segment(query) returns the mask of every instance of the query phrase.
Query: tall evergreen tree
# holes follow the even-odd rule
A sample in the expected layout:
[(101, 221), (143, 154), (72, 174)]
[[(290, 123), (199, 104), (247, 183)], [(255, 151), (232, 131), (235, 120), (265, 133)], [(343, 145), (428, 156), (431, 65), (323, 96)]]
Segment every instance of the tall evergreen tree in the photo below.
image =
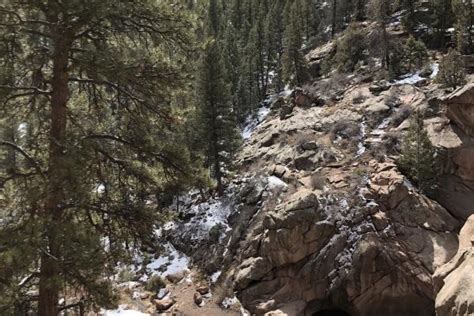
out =
[(218, 192), (222, 193), (224, 188), (223, 183), (223, 178), (225, 175), (225, 171), (231, 168), (233, 159), (239, 144), (239, 140), (240, 136), (237, 129), (231, 101), (231, 97), (225, 75), (219, 46), (217, 41), (211, 40), (207, 45), (203, 53), (200, 69), (200, 78), (198, 84), (198, 93), (199, 97), (198, 112), (198, 120), (201, 127), (200, 142), (204, 146), (208, 165), (212, 171), (212, 176), (216, 179)]
[(288, 17), (284, 35), (284, 50), (282, 59), (283, 61), (283, 71), (284, 81), (293, 86), (300, 86), (304, 84), (308, 78), (306, 62), (301, 52), (301, 48), (303, 43), (299, 19), (298, 10), (301, 2), (297, 0), (293, 3)]
[(368, 6), (368, 13), (369, 17), (372, 21), (376, 22), (377, 26), (376, 32), (372, 33), (372, 51), (382, 59), (382, 65), (386, 70), (390, 70), (390, 53), (391, 39), (389, 34), (387, 31), (387, 27), (390, 11), (390, 4), (389, 0), (370, 0)]
[(423, 115), (418, 111), (416, 111), (410, 121), (410, 128), (403, 141), (401, 154), (398, 163), (401, 170), (403, 172), (413, 181), (414, 181), (420, 191), (425, 192), (431, 189), (435, 181), (435, 151), (426, 131), (424, 130)]
[(0, 4), (0, 62), (2, 70), (0, 76), (1, 117), (9, 119), (15, 131), (20, 127), (25, 130), (26, 140), (0, 139), (0, 148), (12, 150), (29, 162), (12, 170), (0, 165), (1, 213), (0, 248), (0, 314), (9, 315), (31, 298), (24, 294), (38, 285), (39, 297), (35, 309), (40, 316), (58, 315), (60, 297), (65, 289), (77, 289), (87, 302), (108, 306), (113, 303), (113, 296), (107, 280), (117, 260), (125, 260), (127, 254), (148, 241), (157, 218), (155, 211), (147, 203), (150, 196), (162, 190), (163, 186), (184, 177), (188, 161), (174, 140), (173, 133), (175, 121), (167, 104), (172, 91), (185, 81), (185, 49), (191, 42), (188, 32), (192, 27), (181, 6), (172, 6), (166, 1), (139, 0), (135, 1), (89, 0), (47, 1), (5, 1)]
[(456, 34), (456, 38), (457, 48), (460, 52), (468, 54), (472, 53), (473, 46), (472, 37), (472, 26), (474, 22), (473, 17), (474, 17), (473, 6), (472, 1), (458, 0), (452, 0), (452, 6), (455, 19)]
[(267, 53), (267, 59), (268, 69), (273, 72), (273, 76), (271, 79), (276, 92), (282, 91), (283, 87), (282, 59), (283, 49), (283, 36), (284, 30), (283, 11), (285, 7), (285, 0), (278, 0), (274, 1), (266, 18), (265, 33)]

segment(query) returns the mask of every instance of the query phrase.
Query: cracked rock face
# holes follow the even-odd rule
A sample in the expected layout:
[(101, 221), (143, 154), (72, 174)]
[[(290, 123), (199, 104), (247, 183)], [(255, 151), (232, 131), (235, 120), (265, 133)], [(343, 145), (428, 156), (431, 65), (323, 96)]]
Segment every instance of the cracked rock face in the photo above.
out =
[(366, 185), (366, 193), (371, 199), (346, 191), (340, 196), (318, 196), (307, 190), (296, 191), (285, 203), (267, 211), (261, 222), (262, 229), (255, 232), (251, 239), (256, 241), (248, 246), (235, 273), (236, 287), (243, 303), (252, 313), (263, 314), (271, 304), (264, 304), (273, 300), (282, 305), (302, 302), (300, 313), (310, 314), (328, 306), (340, 307), (354, 315), (432, 315), (434, 311), (431, 275), (438, 266), (451, 258), (457, 242), (454, 231), (459, 224), (444, 208), (414, 191), (393, 165), (374, 165), (374, 171), (379, 170)]

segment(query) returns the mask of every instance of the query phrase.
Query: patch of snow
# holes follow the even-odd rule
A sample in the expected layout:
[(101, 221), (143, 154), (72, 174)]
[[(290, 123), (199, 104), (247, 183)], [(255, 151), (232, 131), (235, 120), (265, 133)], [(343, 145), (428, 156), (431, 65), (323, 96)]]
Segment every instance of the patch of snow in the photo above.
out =
[(193, 233), (192, 239), (197, 241), (206, 238), (213, 227), (217, 225), (221, 225), (225, 231), (229, 231), (230, 227), (228, 224), (227, 219), (234, 209), (234, 204), (230, 199), (224, 198), (214, 199), (191, 207), (190, 212), (196, 214), (190, 221), (185, 224), (187, 230), (192, 231)]
[(240, 301), (235, 297), (237, 296), (232, 296), (234, 297), (228, 297), (224, 298), (224, 299), (221, 304), (224, 309), (228, 309), (233, 306), (235, 305)]
[(95, 191), (97, 192), (95, 193), (102, 194), (105, 192), (105, 188), (104, 184), (100, 184), (98, 185), (97, 186)]
[(418, 71), (417, 73), (411, 74), (406, 75), (402, 77), (402, 79), (394, 81), (393, 84), (396, 85), (400, 85), (409, 84), (413, 85), (425, 79), (426, 78), (421, 77)]
[(118, 309), (114, 310), (106, 310), (101, 312), (100, 314), (104, 316), (148, 316), (151, 314), (145, 313), (144, 313), (134, 310), (126, 309), (126, 305), (120, 305)]
[(374, 201), (371, 201), (367, 203), (366, 206), (367, 207), (377, 207), (380, 205)]
[(366, 149), (365, 145), (361, 142), (359, 142), (358, 145), (358, 149), (356, 155), (359, 156), (360, 156), (365, 153)]
[(386, 129), (389, 125), (392, 119), (393, 118), (387, 117), (389, 118), (385, 118), (382, 122), (377, 128), (377, 129), (382, 130)]
[(405, 178), (403, 183), (405, 187), (409, 189), (410, 190), (415, 190), (415, 186), (406, 178)]
[(268, 187), (271, 189), (276, 189), (280, 188), (285, 189), (289, 186), (286, 183), (279, 178), (275, 176), (271, 176), (269, 177), (268, 178)]
[(364, 142), (366, 135), (367, 126), (365, 121), (364, 121), (360, 123), (360, 140), (358, 144), (358, 150), (356, 155), (357, 157), (360, 156), (365, 153), (366, 149)]
[(293, 91), (294, 90), (290, 88), (288, 84), (281, 93), (280, 91), (279, 97), (280, 96), (281, 97), (286, 97), (290, 95)]
[[(409, 84), (414, 85), (426, 79), (420, 76), (420, 71), (417, 72), (403, 76), (398, 80), (396, 80), (392, 83), (395, 85), (400, 85)], [(438, 63), (434, 63), (430, 65), (431, 71), (432, 69), (432, 74), (430, 75), (430, 79), (434, 79), (437, 75), (439, 71), (439, 65)]]
[(261, 107), (260, 107), (256, 115), (256, 116), (249, 117), (244, 124), (244, 126), (241, 133), (242, 138), (245, 140), (250, 138), (253, 132), (256, 128), (266, 117), (270, 112), (270, 108), (267, 106), (263, 106)]
[(24, 122), (19, 124), (17, 130), (19, 134), (19, 138), (22, 138), (26, 136), (28, 132), (28, 123)]
[(165, 254), (151, 261), (151, 263), (147, 264), (146, 268), (154, 272), (152, 273), (164, 277), (168, 275), (186, 270), (188, 270), (189, 258), (185, 255), (176, 250), (176, 248), (172, 244), (168, 243), (164, 245), (164, 250)]
[(217, 282), (218, 279), (222, 273), (222, 271), (221, 270), (214, 272), (210, 277), (211, 283), (213, 283)]
[(140, 293), (138, 291), (134, 291), (132, 295), (132, 298), (135, 300), (139, 300), (140, 298)]
[(432, 74), (431, 72), (430, 79), (434, 79), (437, 75), (439, 72), (439, 64), (437, 63), (433, 63), (432, 65), (431, 63)]
[(341, 199), (340, 202), (340, 204), (339, 204), (341, 208), (345, 209), (348, 208), (349, 205), (347, 200), (345, 199)]

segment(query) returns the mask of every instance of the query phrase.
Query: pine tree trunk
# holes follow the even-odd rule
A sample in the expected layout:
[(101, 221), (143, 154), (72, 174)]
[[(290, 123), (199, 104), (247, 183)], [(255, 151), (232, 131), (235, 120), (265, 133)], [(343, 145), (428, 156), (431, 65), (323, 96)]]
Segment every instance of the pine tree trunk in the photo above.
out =
[(60, 236), (57, 228), (61, 226), (62, 218), (62, 206), (64, 202), (63, 180), (64, 164), (64, 154), (63, 145), (65, 138), (67, 123), (67, 102), (69, 97), (68, 76), (67, 70), (70, 41), (67, 40), (67, 36), (62, 32), (56, 32), (57, 36), (53, 58), (53, 70), (50, 119), (51, 119), (49, 152), (48, 175), (48, 188), (44, 213), (45, 226), (44, 229), (44, 235), (46, 247), (41, 255), (40, 270), (39, 293), (38, 316), (54, 316), (58, 315), (58, 300), (60, 288), (60, 282), (58, 279), (60, 275), (60, 266), (58, 261), (61, 256), (60, 252), (61, 246)]
[(388, 35), (385, 22), (383, 19), (381, 22), (381, 24), (383, 35), (383, 42), (384, 48), (383, 46), (384, 52), (384, 65), (387, 70), (389, 70), (390, 66), (389, 41)]

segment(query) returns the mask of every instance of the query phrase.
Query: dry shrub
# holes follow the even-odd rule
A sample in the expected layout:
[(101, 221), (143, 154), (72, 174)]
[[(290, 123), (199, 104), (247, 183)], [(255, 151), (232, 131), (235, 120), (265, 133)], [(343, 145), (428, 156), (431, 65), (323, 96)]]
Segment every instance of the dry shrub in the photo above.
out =
[(392, 126), (397, 127), (407, 119), (409, 118), (412, 112), (412, 109), (408, 106), (402, 106), (404, 107), (400, 107), (398, 111), (394, 112), (394, 113), (392, 116), (392, 120), (391, 122)]
[(335, 140), (337, 136), (339, 136), (344, 139), (351, 139), (357, 137), (360, 133), (360, 128), (358, 124), (356, 122), (348, 120), (341, 120), (332, 125), (330, 131), (330, 136), (331, 140)]
[(319, 172), (318, 172), (311, 174), (310, 180), (311, 186), (313, 190), (324, 190), (325, 184), (326, 184), (326, 180), (324, 176)]

